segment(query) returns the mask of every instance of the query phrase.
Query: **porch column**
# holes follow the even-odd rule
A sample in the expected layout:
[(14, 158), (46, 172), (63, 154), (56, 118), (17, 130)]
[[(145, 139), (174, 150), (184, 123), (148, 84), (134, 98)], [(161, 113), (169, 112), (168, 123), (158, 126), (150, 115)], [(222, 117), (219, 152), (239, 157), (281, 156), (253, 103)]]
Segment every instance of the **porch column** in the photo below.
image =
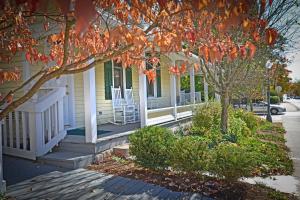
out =
[[(176, 77), (175, 75), (171, 73), (170, 76), (170, 88), (171, 102), (171, 106), (174, 107), (173, 112), (173, 114), (175, 118), (176, 121), (177, 119), (177, 89), (176, 85), (177, 85), (176, 81)], [(174, 61), (174, 65), (175, 67), (175, 63)]]
[(3, 154), (2, 149), (2, 125), (3, 121), (0, 121), (0, 192), (3, 193), (6, 191), (6, 183), (4, 179), (3, 181), (3, 163), (2, 154), (3, 156), (2, 152)]
[(206, 77), (204, 77), (204, 96), (205, 102), (208, 102), (209, 98), (208, 97), (208, 83), (206, 81)]
[(139, 87), (140, 105), (140, 113), (141, 123), (141, 127), (145, 127), (147, 124), (148, 117), (147, 110), (147, 87), (146, 80), (147, 82), (146, 75), (141, 71), (139, 71)]
[[(90, 69), (90, 70), (83, 72), (84, 92), (84, 98), (85, 118), (85, 141), (88, 143), (96, 143), (97, 139), (97, 129), (96, 108), (96, 98), (95, 77), (95, 68)], [(93, 60), (92, 59), (89, 63), (93, 62)]]
[(191, 103), (194, 104), (195, 104), (195, 74), (194, 67), (190, 67), (190, 93)]

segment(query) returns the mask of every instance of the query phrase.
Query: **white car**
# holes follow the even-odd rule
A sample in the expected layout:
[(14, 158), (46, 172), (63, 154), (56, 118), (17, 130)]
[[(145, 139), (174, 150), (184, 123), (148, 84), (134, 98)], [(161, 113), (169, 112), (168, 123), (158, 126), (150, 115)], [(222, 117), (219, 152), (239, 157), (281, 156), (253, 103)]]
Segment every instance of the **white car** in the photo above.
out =
[[(266, 113), (267, 111), (267, 103), (265, 102), (260, 102), (256, 103), (253, 103), (253, 112), (258, 113)], [(280, 105), (274, 104), (270, 104), (270, 110), (271, 114), (275, 115), (278, 114), (284, 114), (282, 113), (286, 112), (286, 108)]]

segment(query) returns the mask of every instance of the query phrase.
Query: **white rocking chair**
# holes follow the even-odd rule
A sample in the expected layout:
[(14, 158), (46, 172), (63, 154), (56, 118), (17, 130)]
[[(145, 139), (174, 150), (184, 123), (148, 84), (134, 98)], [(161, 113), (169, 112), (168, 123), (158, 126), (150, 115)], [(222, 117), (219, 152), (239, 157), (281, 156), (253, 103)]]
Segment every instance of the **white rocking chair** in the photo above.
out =
[(124, 96), (127, 107), (131, 108), (129, 109), (134, 109), (135, 113), (134, 111), (134, 117), (133, 115), (134, 120), (131, 122), (135, 122), (139, 121), (139, 113), (140, 113), (139, 109), (139, 105), (136, 103), (135, 102), (133, 96), (133, 92), (132, 88), (128, 89), (125, 89), (125, 93)]
[(113, 116), (113, 121), (116, 125), (119, 122), (123, 123), (121, 124), (126, 124), (129, 122), (133, 122), (135, 119), (135, 110), (134, 106), (126, 104), (122, 98), (121, 92), (121, 88), (120, 87), (118, 88), (111, 87), (112, 94), (112, 98)]

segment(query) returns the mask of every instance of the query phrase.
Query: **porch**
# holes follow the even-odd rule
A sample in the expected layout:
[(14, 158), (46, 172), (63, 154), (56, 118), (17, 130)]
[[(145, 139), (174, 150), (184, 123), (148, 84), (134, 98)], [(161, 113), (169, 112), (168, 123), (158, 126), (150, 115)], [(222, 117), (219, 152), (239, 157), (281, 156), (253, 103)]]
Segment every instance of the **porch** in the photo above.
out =
[[(135, 103), (139, 105), (139, 121), (122, 125), (109, 124), (112, 118), (112, 100), (105, 100), (106, 92), (105, 87), (103, 83), (106, 83), (104, 73), (105, 66), (99, 66), (97, 71), (93, 68), (77, 76), (71, 76), (65, 77), (70, 81), (56, 81), (44, 88), (32, 99), (20, 107), (15, 111), (10, 113), (6, 119), (1, 122), (2, 141), (4, 154), (16, 156), (34, 160), (42, 158), (54, 159), (55, 153), (61, 160), (64, 159), (71, 163), (72, 167), (78, 167), (82, 164), (74, 164), (75, 160), (80, 161), (82, 156), (88, 157), (89, 162), (94, 160), (96, 155), (115, 146), (128, 142), (128, 135), (138, 128), (151, 125), (162, 125), (176, 123), (191, 117), (197, 105), (208, 100), (208, 86), (200, 71), (195, 71), (192, 64), (199, 60), (195, 57), (188, 57), (178, 54), (171, 54), (165, 56), (161, 59), (160, 76), (156, 78), (162, 82), (155, 82), (152, 90), (145, 74), (137, 71), (133, 72), (131, 87), (133, 87), (133, 94)], [(187, 66), (187, 72), (183, 75), (187, 78), (184, 84), (182, 81), (182, 76), (174, 75), (169, 73), (168, 68), (170, 62), (174, 65), (180, 65), (180, 62), (186, 62)], [(126, 83), (125, 79), (116, 81), (112, 81), (113, 85), (109, 85), (109, 89), (116, 84)], [(196, 79), (197, 76), (202, 76), (202, 79)], [(200, 86), (196, 85), (202, 80)], [(121, 77), (121, 72), (117, 71)], [(125, 71), (122, 76), (125, 77)]]

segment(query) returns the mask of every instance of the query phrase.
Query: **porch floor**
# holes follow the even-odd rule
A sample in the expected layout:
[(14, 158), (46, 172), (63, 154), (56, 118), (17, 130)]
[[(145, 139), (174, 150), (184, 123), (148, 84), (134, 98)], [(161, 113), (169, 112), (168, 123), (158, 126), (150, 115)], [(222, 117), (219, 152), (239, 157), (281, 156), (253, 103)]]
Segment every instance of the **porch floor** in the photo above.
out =
[[(99, 125), (97, 127), (97, 136), (98, 138), (110, 136), (115, 134), (122, 133), (130, 131), (133, 131), (139, 128), (140, 128), (140, 122), (136, 123), (134, 123), (122, 125), (110, 124), (111, 123)], [(67, 135), (70, 136), (85, 136), (85, 127), (81, 127), (79, 128), (67, 130)]]

